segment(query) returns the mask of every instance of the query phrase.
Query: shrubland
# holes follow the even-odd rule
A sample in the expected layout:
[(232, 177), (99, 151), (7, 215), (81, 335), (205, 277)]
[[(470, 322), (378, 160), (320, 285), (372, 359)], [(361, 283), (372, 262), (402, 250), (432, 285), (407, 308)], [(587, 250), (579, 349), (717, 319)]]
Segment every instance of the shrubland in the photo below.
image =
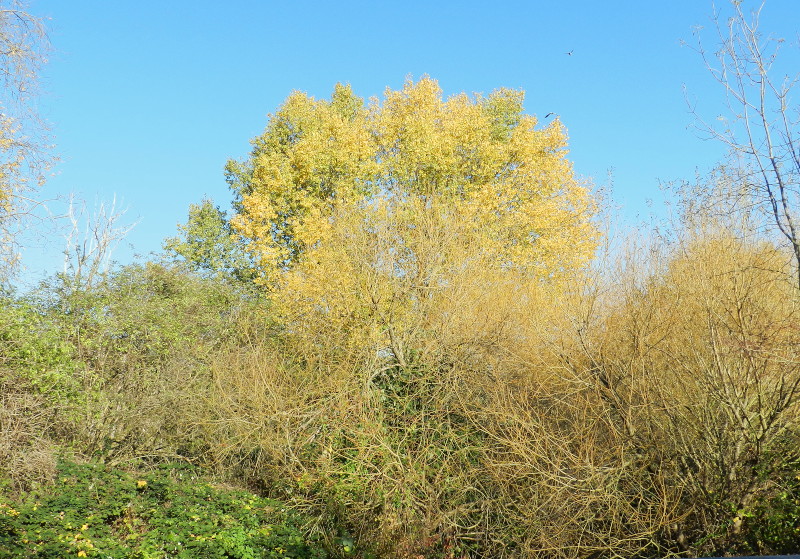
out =
[[(425, 79), (366, 103), (340, 85), (328, 102), (296, 93), (273, 115), (248, 160), (227, 165), (236, 214), (230, 220), (208, 200), (195, 207), (162, 259), (115, 268), (92, 285), (77, 287), (64, 275), (25, 296), (6, 296), (2, 308), (0, 451), (5, 492), (0, 521), (0, 545), (40, 533), (95, 539), (121, 555), (120, 534), (160, 557), (176, 555), (158, 542), (174, 537), (200, 546), (202, 537), (229, 538), (209, 556), (245, 557), (265, 536), (262, 527), (283, 522), (285, 539), (274, 543), (286, 556), (425, 557), (649, 557), (792, 552), (800, 546), (800, 478), (798, 418), (800, 307), (791, 252), (749, 222), (688, 209), (667, 243), (640, 232), (629, 250), (602, 251), (601, 201), (574, 176), (566, 154), (566, 132), (558, 120), (544, 127), (522, 111), (522, 92), (501, 90), (487, 96), (443, 98), (436, 81)], [(168, 501), (191, 504), (192, 495), (228, 512), (219, 523), (151, 512)], [(179, 484), (167, 464), (183, 463), (259, 496)], [(109, 489), (109, 504), (53, 501), (53, 492), (73, 495), (87, 477)], [(238, 514), (255, 502), (292, 511), (278, 519)], [(78, 508), (94, 519), (61, 522)], [(64, 543), (91, 556), (100, 549)], [(41, 519), (36, 501), (51, 513)]]

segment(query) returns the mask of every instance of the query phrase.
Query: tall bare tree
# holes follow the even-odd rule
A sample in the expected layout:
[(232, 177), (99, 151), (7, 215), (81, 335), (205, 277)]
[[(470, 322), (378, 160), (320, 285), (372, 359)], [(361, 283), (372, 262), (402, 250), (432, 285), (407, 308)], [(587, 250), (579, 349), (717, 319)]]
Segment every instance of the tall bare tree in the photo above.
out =
[(726, 19), (715, 8), (713, 18), (718, 38), (718, 48), (713, 52), (706, 51), (700, 38), (700, 28), (696, 29), (697, 49), (707, 69), (724, 90), (727, 115), (720, 115), (713, 124), (695, 113), (700, 128), (729, 147), (743, 188), (766, 217), (771, 226), (787, 241), (792, 251), (800, 287), (800, 159), (800, 106), (791, 95), (800, 78), (800, 74), (791, 75), (784, 72), (778, 54), (787, 41), (762, 32), (759, 27), (764, 2), (747, 12), (741, 0), (731, 0), (732, 14)]
[(33, 15), (26, 10), (26, 4), (20, 0), (0, 0), (0, 271), (7, 272), (15, 260), (16, 252), (15, 233), (22, 217), (30, 215), (31, 209), (36, 203), (29, 193), (43, 181), (50, 157), (47, 142), (46, 128), (36, 112), (33, 101), (38, 93), (38, 82), (42, 66), (47, 60), (50, 45), (42, 19)]
[(113, 251), (121, 240), (135, 227), (136, 223), (124, 225), (120, 224), (127, 210), (117, 210), (116, 197), (108, 204), (101, 202), (92, 215), (88, 212), (85, 204), (71, 196), (66, 216), (70, 222), (70, 231), (65, 235), (66, 245), (64, 252), (63, 279), (71, 290), (87, 290), (94, 286), (98, 280), (105, 276), (111, 265), (111, 258)]

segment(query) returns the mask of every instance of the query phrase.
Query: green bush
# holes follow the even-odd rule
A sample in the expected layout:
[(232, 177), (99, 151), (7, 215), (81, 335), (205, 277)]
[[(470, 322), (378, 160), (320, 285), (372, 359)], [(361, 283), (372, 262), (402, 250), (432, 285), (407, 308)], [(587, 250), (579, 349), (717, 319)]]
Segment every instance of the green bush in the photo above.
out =
[(168, 557), (257, 559), (262, 558), (326, 558), (321, 535), (310, 535), (306, 520), (286, 509), (281, 503), (242, 491), (220, 488), (206, 481), (193, 468), (178, 464), (164, 465), (154, 472), (137, 477), (104, 465), (61, 462), (58, 467), (56, 484), (28, 494), (18, 501), (0, 498), (0, 556), (10, 558), (59, 558), (68, 556), (148, 559)]
[(42, 313), (34, 306), (7, 296), (0, 300), (0, 422), (0, 487), (5, 486), (14, 491), (21, 491), (52, 476), (57, 450), (71, 440), (93, 394), (86, 390), (90, 373), (77, 357), (74, 348), (57, 320)]
[(65, 333), (56, 320), (43, 314), (30, 304), (4, 297), (0, 303), (0, 381), (9, 381), (13, 375), (13, 383), (18, 390), (25, 390), (46, 396), (54, 406), (71, 405), (82, 403), (85, 397), (78, 375), (83, 366), (75, 359), (74, 349), (66, 338)]
[(204, 444), (194, 434), (195, 413), (208, 390), (210, 379), (208, 360), (219, 347), (234, 344), (266, 311), (266, 307), (256, 295), (230, 283), (201, 277), (176, 264), (147, 262), (118, 268), (95, 285), (83, 290), (72, 289), (67, 278), (56, 278), (43, 286), (32, 299), (57, 327), (62, 343), (68, 345), (93, 374), (83, 389), (97, 395), (87, 412), (74, 445), (75, 451), (111, 464), (147, 456), (159, 460), (200, 455)]
[[(796, 459), (774, 480), (774, 490), (768, 498), (761, 499), (750, 510), (742, 511), (747, 535), (746, 541), (747, 547), (734, 550), (740, 554), (793, 554), (800, 548), (800, 460)], [(795, 438), (795, 448), (797, 448), (797, 438)]]

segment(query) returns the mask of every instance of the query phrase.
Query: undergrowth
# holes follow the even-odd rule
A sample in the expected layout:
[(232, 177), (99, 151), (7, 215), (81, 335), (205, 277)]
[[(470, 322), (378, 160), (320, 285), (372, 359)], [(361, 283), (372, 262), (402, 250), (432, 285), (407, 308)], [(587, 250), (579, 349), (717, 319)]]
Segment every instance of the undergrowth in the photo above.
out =
[[(0, 556), (8, 558), (44, 558), (87, 557), (151, 559), (169, 557), (189, 559), (200, 558), (236, 558), (240, 559), (289, 558), (321, 559), (330, 556), (323, 545), (323, 534), (312, 532), (306, 519), (286, 509), (282, 503), (243, 491), (217, 486), (207, 481), (192, 467), (181, 464), (162, 465), (155, 471), (138, 476), (102, 465), (59, 462), (55, 483), (30, 492), (17, 500), (0, 496)], [(339, 539), (342, 554), (353, 551), (348, 539)]]

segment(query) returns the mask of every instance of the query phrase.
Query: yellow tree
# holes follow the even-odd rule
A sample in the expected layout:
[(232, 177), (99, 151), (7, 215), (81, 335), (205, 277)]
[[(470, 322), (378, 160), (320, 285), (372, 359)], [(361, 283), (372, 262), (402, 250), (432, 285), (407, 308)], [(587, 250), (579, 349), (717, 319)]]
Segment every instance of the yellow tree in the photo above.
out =
[[(427, 77), (365, 103), (347, 86), (337, 85), (330, 100), (317, 100), (295, 91), (270, 119), (265, 132), (254, 140), (250, 159), (228, 164), (228, 179), (237, 197), (238, 213), (233, 220), (234, 229), (245, 238), (262, 271), (262, 282), (281, 294), (277, 299), (288, 315), (300, 316), (303, 330), (314, 324), (310, 317), (343, 325), (344, 316), (370, 317), (375, 327), (346, 328), (362, 335), (373, 329), (383, 337), (400, 363), (405, 361), (399, 336), (408, 320), (420, 324), (411, 316), (429, 316), (430, 306), (441, 308), (440, 297), (453, 293), (459, 283), (480, 281), (484, 290), (493, 284), (522, 286), (559, 283), (584, 267), (593, 253), (599, 236), (593, 219), (597, 208), (588, 186), (578, 181), (566, 156), (566, 131), (559, 121), (538, 129), (536, 117), (522, 113), (524, 92), (500, 89), (487, 96), (461, 94), (445, 99), (436, 81)], [(524, 303), (526, 294), (515, 298)]]
[[(482, 467), (495, 447), (504, 464), (510, 461), (502, 430), (531, 410), (521, 386), (550, 387), (556, 375), (544, 342), (560, 319), (556, 301), (565, 302), (582, 284), (576, 281), (592, 256), (599, 236), (594, 220), (597, 206), (588, 186), (578, 181), (566, 156), (566, 132), (558, 120), (541, 128), (534, 116), (523, 114), (523, 92), (503, 89), (487, 95), (444, 97), (437, 82), (427, 77), (365, 103), (346, 86), (338, 85), (329, 101), (294, 92), (270, 118), (265, 132), (255, 139), (249, 159), (228, 164), (228, 179), (237, 197), (233, 229), (245, 239), (260, 269), (260, 282), (272, 291), (272, 308), (281, 324), (281, 338), (258, 344), (251, 363), (225, 357), (215, 367), (217, 428), (223, 427), (256, 459), (255, 469), (267, 479), (299, 479), (316, 484), (327, 502), (338, 502), (366, 541), (377, 542), (380, 556), (414, 556), (436, 540), (445, 546), (460, 538), (490, 547), (508, 517), (492, 498), (504, 491)], [(525, 511), (506, 524), (516, 529), (516, 519), (548, 517)], [(516, 480), (534, 479), (524, 467)], [(490, 406), (510, 400), (500, 412)]]
[(533, 268), (543, 277), (572, 271), (581, 267), (593, 253), (598, 234), (592, 221), (596, 206), (586, 186), (577, 181), (566, 155), (566, 133), (558, 120), (543, 129), (536, 129), (537, 118), (522, 113), (523, 91), (499, 90), (486, 97), (461, 94), (445, 100), (436, 81), (425, 77), (417, 83), (408, 80), (401, 91), (387, 91), (383, 102), (373, 99), (367, 105), (346, 86), (337, 85), (330, 101), (315, 99), (295, 91), (271, 118), (265, 132), (253, 141), (254, 150), (246, 162), (229, 162), (227, 175), (238, 200), (239, 213), (234, 219), (235, 230), (250, 241), (250, 247), (261, 265), (266, 283), (278, 282), (312, 250), (324, 245), (335, 215), (349, 205), (367, 210), (382, 200), (396, 217), (418, 204), (415, 220), (443, 211), (469, 212), (482, 243), (494, 254), (497, 266)]

